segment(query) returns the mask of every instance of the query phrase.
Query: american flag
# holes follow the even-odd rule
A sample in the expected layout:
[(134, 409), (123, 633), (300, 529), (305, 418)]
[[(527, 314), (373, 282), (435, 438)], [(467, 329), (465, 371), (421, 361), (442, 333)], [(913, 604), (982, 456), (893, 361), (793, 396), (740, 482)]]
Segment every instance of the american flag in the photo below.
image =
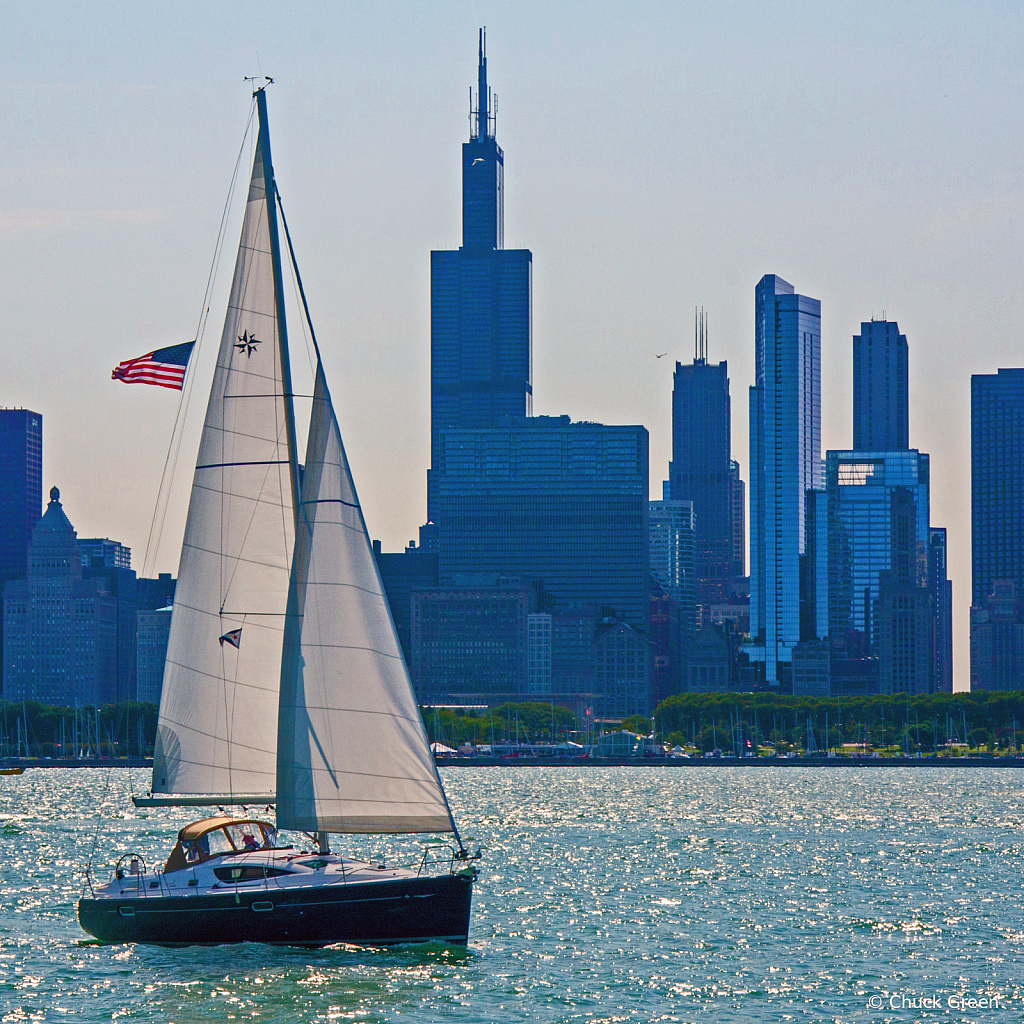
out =
[(121, 362), (112, 372), (112, 379), (128, 383), (141, 383), (182, 390), (188, 361), (195, 343), (190, 342), (160, 349), (139, 357)]

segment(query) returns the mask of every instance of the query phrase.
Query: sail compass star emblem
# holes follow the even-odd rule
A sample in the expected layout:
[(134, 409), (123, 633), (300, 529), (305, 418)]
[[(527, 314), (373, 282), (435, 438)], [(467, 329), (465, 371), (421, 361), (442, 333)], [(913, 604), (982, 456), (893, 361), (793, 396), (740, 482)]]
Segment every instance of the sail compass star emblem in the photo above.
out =
[(257, 350), (257, 346), (262, 342), (253, 335), (249, 335), (248, 331), (244, 331), (242, 336), (239, 336), (237, 342), (234, 347), (241, 352), (245, 352), (248, 359)]

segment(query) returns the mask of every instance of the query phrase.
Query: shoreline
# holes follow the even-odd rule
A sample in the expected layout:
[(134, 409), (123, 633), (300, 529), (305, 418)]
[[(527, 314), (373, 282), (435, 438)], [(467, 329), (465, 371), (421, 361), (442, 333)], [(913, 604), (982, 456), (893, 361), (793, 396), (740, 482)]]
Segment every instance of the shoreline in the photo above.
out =
[[(877, 768), (925, 768), (929, 767), (950, 768), (965, 767), (1024, 768), (1024, 756), (912, 757), (815, 757), (779, 758), (767, 757), (749, 758), (721, 757), (717, 758), (589, 757), (562, 758), (541, 756), (507, 757), (468, 756), (436, 759), (438, 768), (505, 767), (574, 767), (717, 768), (727, 767), (758, 768), (776, 767), (791, 768), (810, 767), (823, 768), (846, 767)], [(130, 757), (126, 758), (54, 759), (36, 758), (0, 759), (0, 770), (39, 768), (152, 768), (152, 758)]]

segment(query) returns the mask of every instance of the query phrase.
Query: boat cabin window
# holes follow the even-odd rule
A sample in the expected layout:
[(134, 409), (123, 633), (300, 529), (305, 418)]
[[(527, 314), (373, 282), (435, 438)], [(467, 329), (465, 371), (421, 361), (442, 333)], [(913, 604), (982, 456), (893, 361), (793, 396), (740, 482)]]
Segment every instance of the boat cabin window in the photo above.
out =
[(226, 830), (235, 850), (241, 851), (262, 849), (272, 847), (274, 843), (268, 843), (265, 839), (259, 824), (255, 822), (247, 822), (228, 826)]
[(200, 837), (198, 841), (201, 859), (233, 852), (235, 849), (224, 829), (215, 829)]
[(258, 821), (226, 821), (210, 821), (210, 827), (197, 836), (196, 832), (206, 823), (202, 822), (183, 830), (164, 870), (171, 871), (199, 864), (207, 860), (224, 855), (249, 851), (274, 849), (278, 847), (278, 835), (276, 829), (269, 825)]

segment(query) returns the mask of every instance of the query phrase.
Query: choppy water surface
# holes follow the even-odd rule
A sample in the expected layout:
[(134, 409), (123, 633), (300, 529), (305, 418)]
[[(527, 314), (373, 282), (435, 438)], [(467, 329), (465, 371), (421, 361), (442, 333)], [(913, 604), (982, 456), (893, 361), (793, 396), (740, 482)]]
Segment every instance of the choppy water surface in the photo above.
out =
[[(140, 849), (151, 863), (163, 861), (189, 811), (132, 809), (127, 770), (36, 770), (0, 779), (0, 1021), (540, 1021), (751, 1021), (1018, 1020), (1024, 1018), (1024, 769), (648, 768), (449, 769), (444, 779), (459, 822), (484, 848), (468, 951), (440, 948), (295, 950), (258, 945), (174, 950), (97, 946), (79, 929), (75, 909), (94, 836), (101, 877), (124, 849)], [(419, 846), (359, 838), (345, 850), (414, 857)]]

